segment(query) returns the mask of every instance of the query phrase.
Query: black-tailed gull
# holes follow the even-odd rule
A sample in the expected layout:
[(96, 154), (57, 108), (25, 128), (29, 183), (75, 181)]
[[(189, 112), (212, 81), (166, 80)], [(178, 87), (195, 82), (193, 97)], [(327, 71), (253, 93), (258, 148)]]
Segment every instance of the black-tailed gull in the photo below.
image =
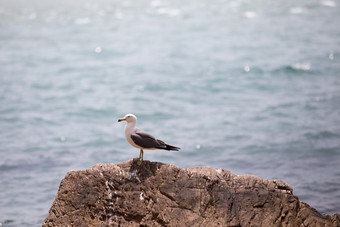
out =
[(137, 119), (135, 115), (131, 114), (128, 114), (124, 116), (125, 117), (119, 119), (118, 122), (124, 121), (128, 122), (127, 123), (125, 127), (125, 135), (127, 140), (132, 146), (140, 149), (140, 153), (139, 158), (138, 165), (142, 164), (143, 160), (143, 149), (148, 149), (152, 150), (157, 149), (170, 150), (174, 150), (178, 151), (180, 148), (165, 143), (164, 141), (157, 139), (151, 135), (137, 128), (136, 127), (136, 123)]

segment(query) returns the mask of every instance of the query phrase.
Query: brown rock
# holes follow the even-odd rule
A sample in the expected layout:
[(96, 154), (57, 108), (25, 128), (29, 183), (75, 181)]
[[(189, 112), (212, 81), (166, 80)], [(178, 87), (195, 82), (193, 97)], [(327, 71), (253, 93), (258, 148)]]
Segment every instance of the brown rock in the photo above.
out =
[(97, 164), (87, 170), (70, 171), (62, 181), (56, 198), (42, 226), (195, 226), (304, 226), (340, 226), (340, 215), (336, 214), (332, 216), (321, 214), (306, 204), (302, 202), (292, 194), (292, 187), (280, 180), (268, 180), (249, 175), (238, 176), (226, 170), (206, 167), (198, 167), (183, 169), (174, 166), (156, 162), (145, 161), (139, 167), (134, 159), (123, 163), (113, 164)]

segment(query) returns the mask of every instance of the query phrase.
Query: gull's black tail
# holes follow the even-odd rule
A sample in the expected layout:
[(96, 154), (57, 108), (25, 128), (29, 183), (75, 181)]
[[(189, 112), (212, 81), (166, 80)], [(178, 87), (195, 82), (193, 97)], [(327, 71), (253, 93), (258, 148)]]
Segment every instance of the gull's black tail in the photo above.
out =
[(166, 147), (165, 150), (175, 150), (177, 151), (181, 148), (177, 147), (171, 145), (165, 144)]
[(159, 149), (170, 150), (175, 150), (177, 151), (181, 148), (173, 146), (165, 143), (164, 141), (157, 139), (157, 141), (159, 144), (159, 146), (155, 147)]

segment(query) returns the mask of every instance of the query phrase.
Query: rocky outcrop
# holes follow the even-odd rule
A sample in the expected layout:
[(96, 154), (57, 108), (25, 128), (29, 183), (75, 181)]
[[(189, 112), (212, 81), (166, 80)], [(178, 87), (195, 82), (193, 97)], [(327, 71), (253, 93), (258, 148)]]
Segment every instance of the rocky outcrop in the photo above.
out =
[(123, 163), (113, 164), (97, 164), (89, 169), (69, 172), (61, 182), (57, 196), (42, 226), (196, 226), (340, 226), (340, 215), (336, 214), (332, 216), (321, 214), (306, 204), (302, 202), (292, 194), (292, 187), (280, 180), (268, 180), (249, 175), (239, 176), (225, 170), (206, 167), (197, 167), (184, 169), (171, 165), (146, 161), (139, 167), (134, 159)]

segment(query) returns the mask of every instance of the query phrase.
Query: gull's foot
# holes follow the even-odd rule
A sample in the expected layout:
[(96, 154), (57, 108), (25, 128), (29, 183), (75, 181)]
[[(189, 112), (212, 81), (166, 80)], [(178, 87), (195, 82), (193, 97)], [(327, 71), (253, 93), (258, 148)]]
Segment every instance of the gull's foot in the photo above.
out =
[(143, 160), (138, 160), (137, 163), (138, 167), (139, 166), (142, 164)]

